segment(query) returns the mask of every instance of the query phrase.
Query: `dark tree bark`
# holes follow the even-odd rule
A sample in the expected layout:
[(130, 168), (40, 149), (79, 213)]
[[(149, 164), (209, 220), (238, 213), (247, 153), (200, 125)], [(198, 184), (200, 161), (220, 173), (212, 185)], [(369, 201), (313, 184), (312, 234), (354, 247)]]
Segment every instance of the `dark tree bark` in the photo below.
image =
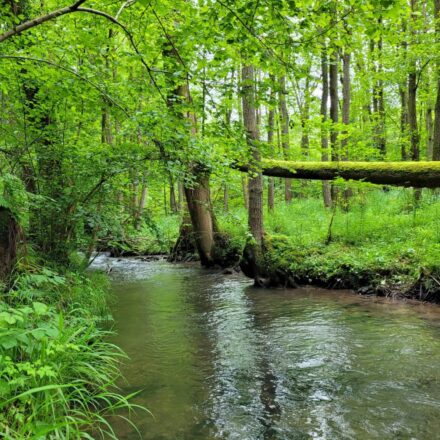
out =
[(4, 282), (7, 281), (15, 264), (17, 257), (19, 245), (23, 239), (22, 231), (15, 217), (9, 209), (0, 206), (0, 281)]

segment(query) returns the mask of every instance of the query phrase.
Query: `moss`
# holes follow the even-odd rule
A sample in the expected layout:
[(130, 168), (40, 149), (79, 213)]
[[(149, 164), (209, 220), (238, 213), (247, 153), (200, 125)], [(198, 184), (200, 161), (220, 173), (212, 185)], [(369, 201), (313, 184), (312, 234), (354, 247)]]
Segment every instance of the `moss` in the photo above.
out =
[(440, 173), (440, 162), (431, 161), (421, 162), (311, 162), (304, 162), (288, 161), (268, 159), (262, 159), (262, 169), (277, 168), (284, 169), (295, 174), (299, 170), (309, 170), (311, 171), (327, 169), (336, 170), (345, 170), (373, 172), (379, 171), (388, 172), (410, 173), (418, 175), (424, 173)]

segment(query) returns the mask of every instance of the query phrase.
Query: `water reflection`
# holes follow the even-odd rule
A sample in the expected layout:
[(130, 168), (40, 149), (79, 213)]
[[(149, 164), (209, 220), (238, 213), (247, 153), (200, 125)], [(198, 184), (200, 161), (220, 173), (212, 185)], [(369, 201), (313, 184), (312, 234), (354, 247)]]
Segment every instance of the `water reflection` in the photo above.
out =
[[(236, 275), (226, 277), (218, 273), (201, 270), (191, 265), (170, 265), (165, 262), (148, 263), (137, 260), (108, 261), (101, 259), (100, 265), (112, 264), (115, 292), (119, 298), (114, 311), (118, 335), (115, 340), (131, 357), (123, 369), (128, 382), (120, 385), (127, 391), (142, 389), (136, 401), (147, 406), (156, 418), (139, 414), (137, 421), (143, 438), (151, 440), (199, 440), (222, 439), (260, 440), (322, 439), (435, 439), (440, 431), (440, 373), (438, 367), (440, 360), (439, 306), (414, 306), (377, 301), (342, 292), (331, 292), (314, 289), (286, 290), (258, 290), (251, 288), (248, 280)], [(135, 431), (126, 424), (114, 421), (114, 425), (121, 439), (139, 438)]]

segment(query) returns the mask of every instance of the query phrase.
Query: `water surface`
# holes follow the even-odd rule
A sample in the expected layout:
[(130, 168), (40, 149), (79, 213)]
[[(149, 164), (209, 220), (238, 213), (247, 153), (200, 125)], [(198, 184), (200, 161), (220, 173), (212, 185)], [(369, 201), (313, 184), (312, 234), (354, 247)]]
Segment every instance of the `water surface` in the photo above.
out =
[[(405, 304), (361, 297), (351, 293), (307, 288), (295, 290), (261, 290), (253, 288), (249, 280), (239, 275), (226, 275), (201, 269), (193, 265), (172, 265), (163, 261), (145, 262), (133, 259), (115, 260), (99, 258), (95, 266), (113, 265), (113, 287), (117, 300), (113, 310), (118, 336), (113, 339), (130, 357), (122, 369), (127, 381), (121, 384), (123, 392), (142, 390), (135, 401), (148, 407), (154, 415), (140, 414), (134, 417), (144, 440), (199, 440), (222, 439), (255, 440), (335, 439), (440, 439), (440, 310), (438, 306)], [(120, 439), (139, 439), (139, 434), (126, 423), (113, 421)]]

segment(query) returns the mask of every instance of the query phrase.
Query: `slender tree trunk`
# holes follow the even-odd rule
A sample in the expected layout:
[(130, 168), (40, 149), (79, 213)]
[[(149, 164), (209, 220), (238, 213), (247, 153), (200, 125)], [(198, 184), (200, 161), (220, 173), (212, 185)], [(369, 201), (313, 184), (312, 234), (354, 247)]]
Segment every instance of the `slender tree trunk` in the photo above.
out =
[(172, 178), (170, 178), (170, 209), (172, 213), (177, 213), (179, 210), (178, 203), (176, 199), (175, 186), (174, 182)]
[(420, 138), (418, 129), (417, 112), (417, 75), (415, 71), (415, 66), (413, 66), (413, 71), (409, 73), (408, 80), (408, 119), (410, 136), (411, 154), (411, 160), (419, 160), (420, 156), (419, 146), (420, 142)]
[[(351, 111), (351, 57), (350, 53), (345, 52), (343, 56), (343, 67), (342, 90), (343, 99), (342, 108), (342, 121), (344, 125), (344, 134), (341, 143), (341, 156), (343, 161), (348, 161), (349, 157), (349, 151), (348, 147), (349, 143), (349, 131)], [(351, 197), (352, 193), (351, 189), (347, 187), (344, 191), (344, 202), (343, 207), (347, 210), (349, 206), (349, 198)]]
[[(376, 78), (373, 87), (373, 106), (375, 126), (374, 129), (375, 137), (375, 141), (381, 157), (385, 157), (386, 153), (385, 119), (384, 83), (382, 78), (383, 72), (382, 51), (383, 53), (383, 39), (381, 34), (375, 51), (375, 43), (371, 41), (371, 54), (373, 61), (373, 67)], [(377, 26), (382, 27), (382, 18), (379, 18)], [(374, 64), (374, 60), (377, 60), (377, 68)]]
[(307, 73), (304, 94), (304, 102), (302, 107), (301, 118), (301, 146), (302, 156), (306, 159), (309, 155), (310, 140), (309, 135), (309, 126), (308, 128), (310, 113), (310, 101), (311, 97), (310, 84), (310, 68)]
[[(290, 160), (290, 151), (289, 128), (289, 118), (286, 100), (287, 91), (286, 90), (286, 79), (283, 75), (279, 80), (279, 110), (281, 129), (281, 142), (284, 156), (285, 160)], [(292, 199), (292, 188), (290, 179), (285, 179), (285, 202), (290, 203)]]
[[(329, 157), (328, 152), (328, 130), (326, 125), (328, 117), (328, 108), (329, 86), (328, 59), (327, 52), (325, 44), (324, 43), (321, 52), (321, 66), (322, 86), (321, 105), (320, 109), (321, 119), (321, 139), (322, 161), (328, 161)], [(332, 207), (331, 187), (329, 181), (323, 181), (322, 183), (324, 207)]]
[[(267, 139), (269, 146), (269, 148), (273, 155), (274, 149), (274, 139), (275, 117), (275, 111), (273, 105), (275, 100), (274, 85), (272, 85), (271, 92), (271, 100), (268, 115), (268, 122)], [(268, 180), (268, 210), (273, 211), (275, 204), (275, 185), (274, 178), (270, 177)], [(273, 77), (272, 80), (273, 83)]]
[(225, 183), (223, 186), (223, 209), (224, 213), (228, 213), (229, 211), (229, 192), (228, 185)]
[(426, 111), (426, 125), (427, 141), (426, 146), (427, 160), (432, 160), (433, 158), (433, 142), (434, 138), (433, 135), (434, 130), (433, 115), (433, 111), (431, 107), (428, 107)]
[[(440, 61), (438, 61), (436, 65), (437, 92), (435, 107), (435, 115), (433, 131), (433, 160), (440, 161)], [(440, 41), (440, 0), (434, 0), (434, 6), (436, 22), (436, 30), (437, 40)]]
[(408, 106), (407, 93), (404, 87), (400, 87), (400, 101), (401, 105), (400, 122), (401, 147), (401, 157), (403, 161), (408, 160), (408, 154), (406, 146), (407, 144), (408, 122)]
[(138, 208), (136, 218), (135, 228), (138, 229), (140, 228), (143, 213), (145, 209), (147, 196), (148, 189), (147, 182), (147, 171), (144, 171), (142, 178), (141, 190), (141, 194)]
[[(340, 148), (338, 140), (338, 132), (337, 125), (339, 121), (339, 104), (338, 83), (339, 79), (338, 70), (339, 59), (337, 51), (337, 48), (333, 48), (333, 51), (330, 57), (329, 76), (330, 109), (330, 118), (332, 123), (330, 133), (331, 157), (332, 161), (338, 161), (341, 159), (340, 154)], [(331, 189), (332, 199), (333, 203), (337, 203), (338, 193), (338, 188), (332, 184)]]
[[(408, 121), (410, 138), (411, 154), (411, 159), (417, 161), (420, 159), (420, 137), (418, 128), (417, 111), (417, 90), (418, 86), (416, 61), (411, 61), (410, 72), (408, 76)], [(417, 3), (417, 0), (411, 0), (411, 10), (413, 15), (413, 19), (415, 19), (415, 15)], [(412, 29), (411, 33), (415, 38), (416, 31)]]
[(330, 135), (331, 152), (332, 160), (337, 161), (340, 159), (340, 155), (338, 143), (338, 133), (336, 125), (338, 124), (339, 120), (339, 108), (338, 85), (338, 55), (335, 48), (330, 56), (329, 77), (330, 107), (330, 117), (332, 124), (331, 128)]
[(344, 132), (343, 139), (341, 140), (342, 156), (342, 160), (348, 160), (348, 140), (350, 120), (351, 93), (351, 80), (350, 67), (351, 57), (349, 53), (344, 53), (343, 58), (343, 64), (342, 93), (343, 98), (342, 109), (342, 121), (345, 127)]
[(178, 208), (179, 212), (183, 212), (185, 209), (185, 205), (184, 196), (185, 198), (184, 191), (184, 187), (182, 182), (180, 181), (179, 180), (177, 185), (178, 187)]

